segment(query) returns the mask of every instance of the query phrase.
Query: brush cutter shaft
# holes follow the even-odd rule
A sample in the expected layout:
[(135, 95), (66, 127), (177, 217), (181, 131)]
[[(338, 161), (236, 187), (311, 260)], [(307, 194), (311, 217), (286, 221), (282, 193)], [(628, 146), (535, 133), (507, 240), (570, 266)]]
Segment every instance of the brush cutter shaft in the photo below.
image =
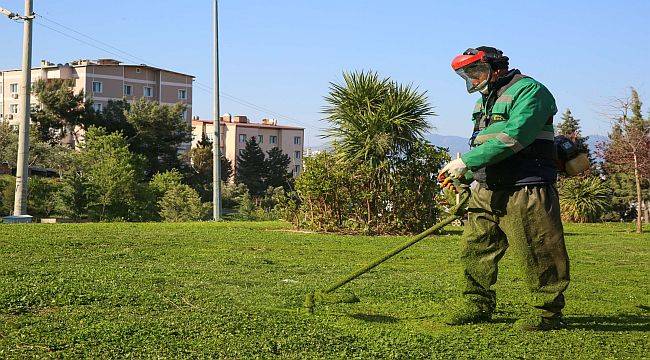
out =
[(408, 248), (421, 240), (425, 238), (461, 217), (458, 215), (451, 215), (428, 229), (396, 247), (387, 253), (376, 259), (363, 267), (343, 278), (328, 288), (322, 291), (322, 293), (329, 293), (337, 289), (360, 276), (365, 273)]

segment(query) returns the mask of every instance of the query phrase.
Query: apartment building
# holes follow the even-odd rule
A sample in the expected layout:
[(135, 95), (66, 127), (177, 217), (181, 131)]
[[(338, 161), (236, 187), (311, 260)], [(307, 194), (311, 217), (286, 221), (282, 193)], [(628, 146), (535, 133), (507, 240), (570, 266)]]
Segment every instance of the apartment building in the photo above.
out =
[[(220, 117), (221, 147), (221, 152), (232, 162), (236, 173), (236, 157), (244, 150), (247, 140), (254, 137), (265, 153), (274, 147), (281, 149), (291, 159), (290, 170), (296, 177), (303, 169), (302, 161), (304, 150), (304, 128), (291, 126), (278, 125), (276, 120), (268, 119), (263, 119), (261, 123), (251, 123), (246, 116), (225, 114)], [(214, 141), (214, 120), (202, 120), (197, 117), (192, 120), (192, 147), (196, 147), (198, 142), (205, 136), (209, 141)]]
[[(75, 93), (83, 90), (86, 96), (93, 99), (93, 105), (96, 110), (102, 110), (110, 100), (122, 100), (132, 101), (143, 98), (170, 105), (180, 102), (186, 105), (187, 109), (184, 117), (189, 124), (192, 118), (192, 85), (194, 76), (141, 64), (137, 65), (125, 64), (113, 59), (100, 59), (95, 61), (87, 60), (79, 60), (64, 64), (54, 64), (43, 60), (40, 67), (33, 68), (31, 75), (32, 83), (38, 80), (61, 79), (73, 79)], [(21, 78), (21, 70), (2, 70), (0, 76), (0, 121), (8, 122), (12, 125), (17, 125), (24, 109), (21, 108), (19, 89)], [(37, 99), (32, 95), (31, 100), (32, 106), (37, 104)]]

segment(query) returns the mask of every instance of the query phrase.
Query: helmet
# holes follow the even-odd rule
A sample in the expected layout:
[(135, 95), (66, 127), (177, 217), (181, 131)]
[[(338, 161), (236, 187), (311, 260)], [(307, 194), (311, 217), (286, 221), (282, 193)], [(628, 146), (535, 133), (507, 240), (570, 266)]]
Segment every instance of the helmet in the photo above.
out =
[(451, 65), (458, 75), (465, 79), (467, 87), (467, 91), (470, 93), (487, 89), (489, 83), (494, 70), (508, 68), (508, 57), (504, 56), (501, 50), (491, 47), (482, 46), (475, 49), (473, 48), (468, 49), (462, 54), (455, 57), (452, 61)]

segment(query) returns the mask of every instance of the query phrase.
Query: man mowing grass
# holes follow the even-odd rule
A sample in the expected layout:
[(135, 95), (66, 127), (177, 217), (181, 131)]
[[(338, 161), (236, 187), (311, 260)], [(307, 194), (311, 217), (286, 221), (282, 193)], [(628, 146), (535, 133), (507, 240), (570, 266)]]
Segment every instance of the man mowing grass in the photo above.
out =
[(476, 179), (478, 186), (473, 189), (469, 204), (468, 220), (464, 230), (462, 258), (466, 282), (463, 305), (449, 316), (447, 324), (456, 325), (489, 321), (496, 306), (496, 293), (489, 288), (497, 281), (498, 264), (509, 245), (515, 250), (525, 270), (534, 301), (531, 305), (530, 317), (518, 320), (514, 325), (524, 330), (552, 330), (564, 327), (562, 312), (565, 302), (563, 294), (569, 284), (569, 261), (564, 242), (563, 228), (560, 217), (558, 193), (555, 187), (557, 172), (554, 156), (554, 140), (553, 117), (557, 110), (554, 98), (544, 85), (514, 69), (508, 70), (508, 58), (499, 50), (489, 46), (468, 50), (452, 59), (452, 67), (466, 82), (468, 93), (481, 92), (481, 98), (477, 101), (473, 113), (474, 131), (471, 138), (471, 150), (446, 165), (439, 174), (439, 180), (446, 184), (445, 179), (455, 178), (470, 182)]

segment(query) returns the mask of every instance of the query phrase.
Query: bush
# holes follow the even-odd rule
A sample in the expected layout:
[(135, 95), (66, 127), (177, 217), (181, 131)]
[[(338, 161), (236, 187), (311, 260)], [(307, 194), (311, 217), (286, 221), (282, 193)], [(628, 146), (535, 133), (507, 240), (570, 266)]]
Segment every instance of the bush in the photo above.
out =
[(51, 216), (56, 211), (58, 206), (57, 199), (57, 195), (63, 186), (61, 179), (36, 177), (30, 177), (29, 180), (28, 190), (27, 213), (37, 218), (42, 218)]
[(56, 196), (57, 204), (57, 212), (61, 215), (67, 218), (78, 220), (87, 216), (87, 208), (88, 204), (87, 191), (87, 185), (83, 175), (83, 171), (79, 168), (72, 168), (64, 173), (61, 186)]
[(188, 185), (183, 184), (179, 184), (167, 190), (164, 195), (158, 203), (160, 210), (159, 216), (164, 220), (171, 222), (194, 221), (205, 219), (208, 211), (208, 207), (203, 205), (197, 192)]
[(317, 230), (337, 231), (342, 230), (369, 233), (408, 233), (419, 232), (435, 223), (439, 211), (434, 199), (440, 191), (435, 178), (442, 164), (449, 159), (446, 150), (430, 145), (423, 137), (423, 133), (430, 128), (426, 117), (435, 115), (427, 100), (426, 95), (410, 85), (399, 84), (389, 78), (380, 78), (376, 72), (343, 73), (344, 84), (332, 84), (323, 111), (330, 126), (325, 135), (333, 140), (334, 152), (317, 154), (313, 159), (305, 159), (305, 170), (296, 181), (296, 189), (302, 202), (300, 206), (301, 213), (296, 222)]
[[(64, 184), (61, 179), (55, 178), (47, 178), (32, 176), (29, 178), (27, 204), (27, 213), (37, 218), (42, 218), (51, 216), (58, 212), (58, 205), (57, 196)], [(7, 175), (0, 177), (0, 216), (12, 215), (13, 210), (15, 191), (15, 177)]]
[(242, 184), (228, 183), (222, 182), (221, 184), (222, 194), (221, 192), (222, 208), (233, 211), (239, 208), (241, 202), (243, 198), (248, 192), (246, 185)]
[(422, 142), (414, 144), (404, 157), (393, 160), (389, 175), (382, 184), (378, 181), (376, 172), (369, 167), (362, 164), (352, 169), (333, 152), (323, 152), (311, 157), (304, 158), (305, 170), (296, 180), (296, 188), (298, 199), (294, 198), (295, 206), (289, 198), (284, 208), (284, 217), (297, 205), (299, 210), (294, 212), (293, 221), (296, 225), (319, 231), (338, 231), (372, 233), (412, 233), (422, 231), (435, 223), (440, 212), (436, 202), (440, 189), (435, 179), (438, 169), (449, 157), (443, 149)]
[(12, 214), (13, 210), (15, 186), (15, 177), (8, 175), (2, 175), (0, 178), (0, 216), (7, 216)]
[(559, 189), (561, 214), (564, 221), (582, 223), (599, 221), (601, 215), (607, 210), (610, 205), (611, 190), (604, 181), (597, 177), (588, 177), (586, 178), (578, 177), (564, 179), (560, 184)]
[(91, 128), (86, 133), (86, 140), (79, 154), (84, 183), (88, 200), (87, 209), (89, 217), (94, 220), (106, 221), (117, 220), (137, 220), (140, 215), (134, 208), (139, 208), (136, 195), (140, 189), (139, 181), (142, 177), (141, 166), (142, 159), (130, 152), (126, 141), (120, 133), (107, 134), (103, 129)]

